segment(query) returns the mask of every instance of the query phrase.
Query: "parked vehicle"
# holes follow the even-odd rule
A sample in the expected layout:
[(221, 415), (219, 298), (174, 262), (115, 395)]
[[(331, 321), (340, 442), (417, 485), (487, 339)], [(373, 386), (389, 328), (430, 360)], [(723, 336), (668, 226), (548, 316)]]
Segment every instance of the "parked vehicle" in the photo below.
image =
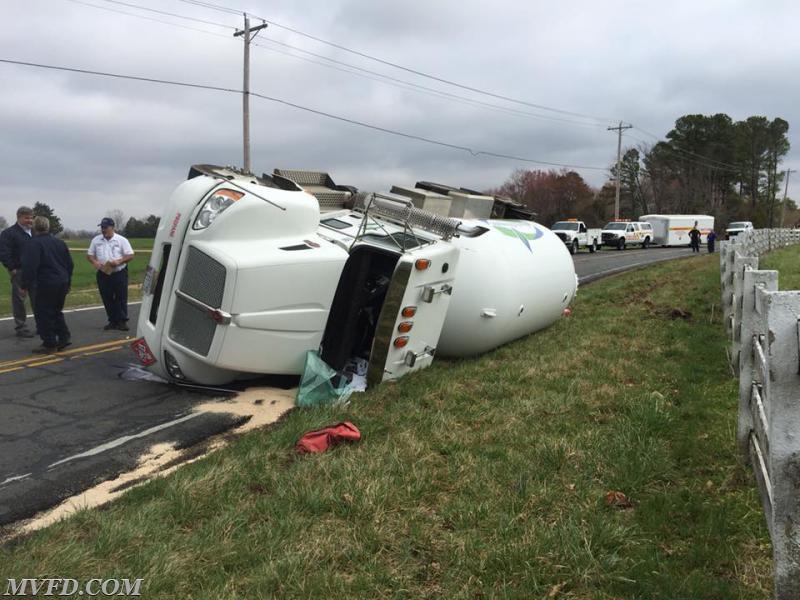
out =
[(559, 221), (553, 224), (550, 229), (564, 242), (571, 254), (576, 254), (580, 248), (588, 248), (589, 252), (593, 253), (601, 247), (601, 229), (588, 229), (584, 222), (574, 219), (568, 219), (564, 221)]
[(714, 217), (707, 215), (687, 215), (654, 214), (641, 216), (639, 221), (646, 221), (652, 224), (653, 232), (652, 244), (667, 246), (673, 246), (690, 245), (689, 232), (696, 224), (701, 233), (701, 244), (706, 244), (708, 233), (714, 229)]
[(216, 385), (256, 374), (301, 374), (308, 350), (320, 350), (322, 359), (338, 371), (352, 358), (368, 359), (367, 384), (372, 385), (430, 365), (435, 355), (473, 356), (554, 323), (574, 297), (578, 283), (573, 263), (561, 240), (546, 228), (532, 221), (480, 219), (458, 220), (415, 209), (408, 197), (388, 193), (363, 194), (348, 186), (336, 186), (327, 174), (280, 170), (259, 177), (226, 167), (196, 165), (166, 203), (146, 273), (135, 350), (142, 364), (170, 381)]
[(736, 222), (731, 222), (728, 226), (725, 231), (726, 239), (730, 239), (745, 231), (752, 230), (753, 226), (752, 222), (748, 221), (738, 221)]
[(644, 248), (648, 248), (652, 242), (653, 236), (653, 229), (651, 223), (640, 221), (635, 222), (627, 221), (613, 221), (605, 225), (601, 232), (602, 244), (620, 250), (624, 250), (629, 246), (640, 246)]

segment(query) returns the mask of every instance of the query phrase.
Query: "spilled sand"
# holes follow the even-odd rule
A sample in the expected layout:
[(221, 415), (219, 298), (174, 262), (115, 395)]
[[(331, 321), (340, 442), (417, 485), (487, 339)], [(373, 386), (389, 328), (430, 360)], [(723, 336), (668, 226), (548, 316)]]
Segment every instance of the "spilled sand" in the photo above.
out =
[(188, 464), (225, 445), (232, 434), (237, 435), (275, 423), (284, 414), (293, 407), (296, 389), (285, 390), (276, 388), (263, 387), (249, 389), (230, 399), (209, 401), (195, 407), (194, 412), (221, 413), (250, 418), (242, 425), (206, 440), (203, 454), (198, 455), (190, 449), (176, 450), (173, 444), (167, 443), (154, 444), (139, 460), (133, 470), (121, 474), (111, 480), (105, 481), (79, 494), (66, 499), (53, 508), (19, 524), (11, 535), (28, 533), (48, 526), (80, 510), (100, 506), (118, 498), (128, 489), (155, 477), (167, 475), (183, 465)]

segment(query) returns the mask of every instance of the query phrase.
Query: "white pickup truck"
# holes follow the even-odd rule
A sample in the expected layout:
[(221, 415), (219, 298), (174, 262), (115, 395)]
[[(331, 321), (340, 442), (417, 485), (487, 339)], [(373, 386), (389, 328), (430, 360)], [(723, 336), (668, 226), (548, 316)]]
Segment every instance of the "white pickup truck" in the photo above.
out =
[(588, 229), (584, 222), (573, 219), (556, 222), (550, 229), (564, 242), (571, 254), (575, 254), (580, 248), (588, 248), (589, 252), (593, 253), (601, 247), (601, 229)]

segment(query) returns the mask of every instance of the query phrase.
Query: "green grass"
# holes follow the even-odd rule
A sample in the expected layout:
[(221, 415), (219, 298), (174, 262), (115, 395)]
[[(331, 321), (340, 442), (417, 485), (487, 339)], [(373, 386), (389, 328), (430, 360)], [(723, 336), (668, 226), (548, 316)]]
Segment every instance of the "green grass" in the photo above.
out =
[[(66, 307), (71, 308), (101, 304), (101, 300), (97, 290), (95, 270), (86, 258), (89, 240), (65, 240), (70, 249), (75, 267), (73, 274), (72, 289), (66, 300)], [(135, 301), (141, 299), (141, 285), (147, 265), (149, 262), (153, 239), (134, 239), (130, 241), (134, 249), (135, 257), (128, 265), (129, 273), (129, 301)], [(7, 277), (0, 287), (0, 316), (11, 316), (10, 283)]]
[(762, 257), (759, 262), (759, 268), (766, 270), (779, 270), (778, 285), (780, 290), (800, 290), (800, 246), (795, 245), (770, 252)]
[[(432, 368), (354, 396), (349, 407), (293, 410), (277, 426), (237, 438), (229, 446), (162, 479), (140, 486), (104, 509), (91, 510), (0, 549), (0, 578), (60, 576), (84, 580), (100, 577), (144, 577), (143, 594), (150, 598), (201, 597), (499, 598), (686, 599), (768, 598), (771, 594), (771, 547), (752, 475), (738, 464), (735, 446), (737, 381), (731, 378), (725, 356), (726, 341), (721, 320), (718, 256), (703, 255), (607, 279), (581, 289), (570, 316), (548, 329), (472, 360), (436, 360)], [(316, 456), (296, 456), (292, 447), (303, 432), (347, 419), (362, 430), (363, 440)], [(604, 496), (611, 491), (623, 492), (633, 504), (630, 508), (607, 507)]]

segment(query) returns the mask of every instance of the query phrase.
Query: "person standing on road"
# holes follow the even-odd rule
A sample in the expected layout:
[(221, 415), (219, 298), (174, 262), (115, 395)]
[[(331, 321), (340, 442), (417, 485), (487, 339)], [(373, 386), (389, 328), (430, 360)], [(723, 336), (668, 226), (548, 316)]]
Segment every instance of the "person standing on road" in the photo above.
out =
[(707, 248), (709, 253), (714, 253), (715, 249), (715, 245), (716, 235), (712, 228), (709, 232), (707, 238)]
[(695, 252), (700, 253), (700, 245), (701, 233), (697, 227), (698, 224), (696, 220), (693, 227), (689, 232), (690, 244), (693, 253)]
[(64, 242), (49, 234), (50, 224), (48, 218), (39, 215), (33, 222), (34, 236), (24, 248), (22, 255), (21, 287), (23, 291), (36, 290), (33, 306), (37, 329), (43, 345), (31, 351), (37, 354), (47, 354), (65, 349), (71, 342), (71, 335), (64, 318), (63, 309), (66, 296), (69, 292), (74, 265), (68, 248)]
[(108, 322), (102, 329), (128, 331), (128, 276), (127, 265), (134, 257), (134, 252), (129, 241), (121, 235), (115, 232), (115, 223), (113, 219), (107, 217), (102, 219), (100, 225), (101, 233), (93, 238), (88, 249), (87, 259), (97, 271), (96, 278), (99, 291), (107, 314)]
[[(27, 316), (25, 305), (25, 294), (20, 286), (21, 276), (21, 264), (22, 250), (31, 240), (34, 215), (32, 209), (26, 206), (20, 206), (17, 211), (17, 223), (0, 232), (0, 260), (10, 274), (11, 288), (12, 310), (17, 338), (32, 338), (35, 334), (27, 328), (26, 322)], [(33, 308), (35, 291), (31, 290), (27, 295), (30, 299), (31, 308)]]

